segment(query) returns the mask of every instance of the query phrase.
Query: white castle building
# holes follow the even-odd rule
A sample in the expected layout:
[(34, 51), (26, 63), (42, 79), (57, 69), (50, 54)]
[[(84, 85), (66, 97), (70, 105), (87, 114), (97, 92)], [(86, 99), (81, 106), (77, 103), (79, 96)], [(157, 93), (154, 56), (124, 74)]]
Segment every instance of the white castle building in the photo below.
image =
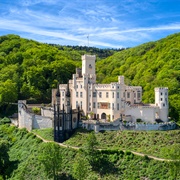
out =
[[(96, 55), (82, 55), (82, 68), (76, 68), (76, 74), (73, 74), (72, 80), (69, 80), (70, 99), (70, 103), (73, 109), (77, 109), (79, 106), (82, 111), (84, 116), (90, 115), (92, 119), (104, 120), (109, 121), (114, 121), (120, 119), (136, 123), (137, 119), (149, 123), (154, 123), (158, 119), (167, 122), (168, 120), (168, 88), (162, 87), (155, 88), (155, 104), (142, 104), (142, 86), (129, 86), (124, 83), (124, 76), (118, 76), (118, 82), (112, 82), (109, 84), (97, 84), (96, 81), (95, 65)], [(63, 109), (63, 105), (66, 105), (66, 93), (68, 88), (68, 84), (59, 84), (60, 98), (60, 109)], [(55, 96), (56, 90), (52, 90), (52, 105), (55, 101)]]

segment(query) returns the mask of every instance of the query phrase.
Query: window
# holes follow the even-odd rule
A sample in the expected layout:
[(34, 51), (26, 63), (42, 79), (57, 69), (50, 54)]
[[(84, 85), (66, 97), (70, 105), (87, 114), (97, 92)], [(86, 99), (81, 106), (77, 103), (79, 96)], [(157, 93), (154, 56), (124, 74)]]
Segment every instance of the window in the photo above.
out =
[(163, 101), (163, 98), (159, 99), (162, 101)]
[(112, 110), (114, 110), (114, 103), (112, 103)]
[(130, 98), (130, 92), (127, 92), (127, 98)]
[(138, 100), (140, 100), (141, 96), (141, 93), (139, 91), (137, 95)]
[(161, 94), (162, 96), (162, 91)]
[(78, 88), (78, 85), (76, 85), (76, 88)]
[(119, 92), (117, 92), (117, 98), (119, 98)]
[(80, 93), (80, 97), (82, 98), (83, 97), (83, 93), (81, 91)]
[(93, 97), (96, 97), (96, 92), (93, 92)]
[(106, 93), (106, 98), (110, 97), (109, 96), (109, 93), (107, 91)]
[(98, 110), (100, 107), (100, 103), (98, 103)]
[(92, 65), (90, 63), (89, 66), (90, 70), (92, 67)]
[(91, 106), (91, 103), (89, 101), (89, 106)]
[(64, 92), (62, 92), (62, 96), (64, 96)]
[(117, 103), (117, 110), (119, 110), (119, 103)]
[(76, 108), (78, 108), (78, 101), (76, 101)]
[(165, 104), (163, 102), (163, 107), (165, 107)]
[(82, 110), (82, 101), (80, 101), (80, 107)]
[(167, 104), (167, 98), (165, 98), (166, 106)]
[(96, 108), (96, 104), (97, 103), (93, 102), (93, 108)]
[(82, 88), (82, 85), (79, 86)]
[(102, 92), (99, 92), (99, 96), (101, 99), (102, 95)]
[(76, 92), (76, 97), (78, 97), (78, 92)]
[(123, 97), (125, 97), (125, 92), (123, 92)]
[(112, 92), (112, 98), (114, 98), (114, 92)]
[(134, 93), (134, 98), (136, 98), (136, 93)]

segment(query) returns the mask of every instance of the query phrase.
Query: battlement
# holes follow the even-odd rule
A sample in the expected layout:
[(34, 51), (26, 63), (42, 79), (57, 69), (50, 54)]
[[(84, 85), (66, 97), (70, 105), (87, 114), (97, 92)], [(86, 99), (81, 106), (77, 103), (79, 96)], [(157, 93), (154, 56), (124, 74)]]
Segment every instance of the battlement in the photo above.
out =
[(157, 91), (168, 90), (168, 87), (157, 87), (153, 90)]
[(95, 88), (100, 89), (101, 88), (102, 90), (102, 88), (106, 89), (107, 88), (111, 88), (111, 85), (109, 84), (97, 84), (96, 83)]
[(91, 60), (92, 60), (96, 59), (96, 55), (90, 55), (86, 54), (82, 56), (82, 60), (86, 59)]

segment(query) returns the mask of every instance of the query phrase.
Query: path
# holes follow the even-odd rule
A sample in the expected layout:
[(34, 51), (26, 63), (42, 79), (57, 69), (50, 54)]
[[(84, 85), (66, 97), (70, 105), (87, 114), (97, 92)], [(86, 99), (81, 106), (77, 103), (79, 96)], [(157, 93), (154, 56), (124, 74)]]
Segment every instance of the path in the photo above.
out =
[[(151, 159), (153, 159), (159, 161), (166, 161), (169, 162), (174, 160), (160, 158), (153, 156), (142, 153), (137, 152), (133, 151), (129, 151), (135, 155), (145, 157), (143, 156), (147, 156)], [(55, 142), (55, 143), (56, 143), (62, 147), (69, 148), (77, 150), (81, 148), (79, 147), (73, 146), (62, 144), (64, 143), (59, 143)], [(47, 140), (43, 138), (39, 135), (33, 132), (32, 133), (34, 134), (39, 138), (42, 140), (44, 141), (42, 142), (54, 142), (54, 141)], [(99, 149), (97, 150), (101, 150), (103, 149)], [(122, 151), (125, 152), (125, 150)]]

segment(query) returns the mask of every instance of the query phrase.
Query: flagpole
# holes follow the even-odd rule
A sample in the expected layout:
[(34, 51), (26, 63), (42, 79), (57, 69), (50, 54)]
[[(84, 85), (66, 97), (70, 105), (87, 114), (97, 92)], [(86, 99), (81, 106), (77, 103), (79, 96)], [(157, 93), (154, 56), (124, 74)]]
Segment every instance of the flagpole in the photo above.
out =
[(89, 47), (89, 33), (87, 37), (88, 41), (88, 49)]

